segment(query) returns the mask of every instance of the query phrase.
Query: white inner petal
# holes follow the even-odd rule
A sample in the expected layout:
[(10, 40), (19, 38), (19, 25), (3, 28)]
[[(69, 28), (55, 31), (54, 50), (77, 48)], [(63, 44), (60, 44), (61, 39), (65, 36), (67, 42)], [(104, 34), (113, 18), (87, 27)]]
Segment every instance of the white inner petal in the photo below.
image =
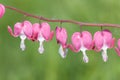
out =
[(102, 57), (105, 63), (108, 59), (107, 52), (108, 47), (105, 43), (105, 39), (104, 42), (102, 49)]
[(81, 46), (80, 50), (82, 51), (83, 57), (83, 61), (86, 63), (90, 62), (89, 61), (89, 59), (87, 55), (86, 56), (86, 52), (87, 48), (85, 48), (82, 41), (81, 42)]
[(64, 50), (61, 44), (59, 50), (59, 54), (60, 54), (62, 58), (65, 58), (67, 54), (68, 50), (69, 49), (66, 49)]
[(108, 59), (107, 52), (106, 51), (102, 51), (102, 56), (105, 63)]
[(21, 40), (20, 45), (21, 50), (24, 51), (26, 47), (25, 45), (25, 41), (26, 37), (24, 34), (21, 34), (20, 37)]
[(104, 44), (102, 48), (102, 57), (105, 63), (108, 59), (107, 52), (107, 50), (108, 48), (106, 44)]
[(45, 37), (39, 36), (38, 40), (39, 42), (39, 46), (38, 50), (41, 55), (44, 51), (43, 43), (45, 39), (43, 38)]
[(86, 48), (82, 46), (80, 50), (82, 51), (83, 57), (83, 61), (86, 63), (90, 62), (89, 61), (89, 59), (87, 55), (86, 56), (86, 51), (87, 49)]

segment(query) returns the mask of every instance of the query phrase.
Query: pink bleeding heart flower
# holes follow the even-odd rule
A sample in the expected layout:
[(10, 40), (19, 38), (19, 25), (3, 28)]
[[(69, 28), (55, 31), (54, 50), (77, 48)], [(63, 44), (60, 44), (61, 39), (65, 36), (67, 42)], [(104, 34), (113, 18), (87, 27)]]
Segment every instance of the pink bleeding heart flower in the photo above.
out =
[(5, 12), (5, 6), (2, 4), (0, 4), (0, 17), (1, 19), (4, 14)]
[(12, 36), (17, 37), (19, 36), (21, 40), (20, 47), (22, 50), (23, 52), (25, 49), (25, 43), (24, 42), (26, 38), (30, 39), (32, 35), (32, 25), (29, 21), (25, 21), (21, 23), (19, 22), (17, 22), (14, 26), (14, 34), (10, 26), (8, 26), (8, 31)]
[(77, 52), (82, 51), (83, 55), (83, 60), (86, 64), (87, 62), (88, 64), (89, 60), (86, 54), (86, 50), (88, 50), (92, 49), (93, 45), (92, 37), (91, 33), (87, 31), (82, 31), (84, 32), (79, 33), (81, 32), (77, 32), (73, 33), (72, 38), (71, 36), (72, 46), (70, 43), (69, 47), (72, 51)]
[(114, 45), (114, 40), (116, 39), (112, 38), (112, 33), (108, 30), (104, 30), (102, 31), (97, 31), (94, 35), (94, 41), (93, 39), (95, 48), (96, 51), (101, 51), (102, 49), (102, 57), (105, 63), (108, 59), (107, 52), (108, 47), (109, 48), (112, 48)]
[(120, 40), (119, 38), (117, 43), (118, 47), (115, 47), (115, 50), (119, 57), (120, 55)]
[(38, 49), (39, 53), (41, 53), (41, 55), (44, 51), (43, 43), (44, 41), (48, 41), (52, 40), (54, 33), (53, 31), (50, 31), (50, 25), (46, 22), (42, 22), (41, 24), (37, 23), (33, 24), (33, 28), (32, 29), (33, 31), (31, 39), (34, 41), (39, 41), (39, 45), (40, 45)]
[(56, 28), (56, 39), (58, 44), (60, 44), (59, 53), (63, 59), (64, 58), (65, 58), (67, 54), (68, 50), (67, 49), (67, 32), (65, 28), (57, 27)]

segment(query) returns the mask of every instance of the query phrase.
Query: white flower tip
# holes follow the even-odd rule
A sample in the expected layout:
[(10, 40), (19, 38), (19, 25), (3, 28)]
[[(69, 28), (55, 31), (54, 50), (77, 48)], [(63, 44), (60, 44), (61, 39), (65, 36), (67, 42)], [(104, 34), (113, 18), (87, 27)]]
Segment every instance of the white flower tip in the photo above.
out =
[(108, 59), (107, 52), (105, 51), (102, 52), (102, 57), (104, 62), (107, 62)]
[(26, 48), (21, 48), (22, 51), (26, 50), (24, 49)]
[(87, 56), (84, 56), (83, 59), (84, 62), (87, 63), (89, 62), (89, 60)]
[(59, 52), (59, 54), (60, 54), (62, 58), (66, 58), (67, 52), (65, 51), (61, 52), (63, 51)]
[(24, 42), (26, 38), (26, 36), (24, 35), (20, 35), (21, 42), (20, 45), (21, 50), (24, 51), (26, 47)]
[(62, 58), (66, 58), (66, 53), (65, 55), (61, 55)]
[(24, 42), (21, 41), (20, 47), (22, 51), (24, 51), (26, 47), (24, 43)]
[(86, 51), (83, 47), (82, 51), (83, 55), (83, 61), (86, 63), (90, 62), (89, 61), (88, 55), (87, 57), (85, 50)]
[(108, 58), (107, 56), (104, 56), (103, 59), (104, 62), (107, 62)]
[(66, 58), (66, 57), (68, 50), (69, 49), (66, 49), (64, 50), (61, 45), (59, 49), (59, 54), (60, 54), (62, 58)]
[(38, 50), (40, 54), (43, 54), (44, 50), (43, 44), (44, 40), (44, 38), (39, 38), (39, 46)]
[(40, 54), (43, 54), (44, 51), (43, 42), (40, 42), (40, 46), (39, 46), (38, 50)]
[(38, 50), (40, 54), (43, 54), (44, 50), (43, 46), (40, 46)]

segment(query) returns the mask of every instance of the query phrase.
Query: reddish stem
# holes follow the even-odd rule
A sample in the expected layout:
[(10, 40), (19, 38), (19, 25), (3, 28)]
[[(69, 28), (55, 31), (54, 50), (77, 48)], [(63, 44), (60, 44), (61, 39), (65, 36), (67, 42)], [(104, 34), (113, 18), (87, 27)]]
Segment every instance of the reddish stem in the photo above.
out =
[(71, 23), (76, 24), (82, 26), (91, 26), (102, 27), (100, 26), (104, 27), (103, 26), (111, 27), (115, 27), (120, 28), (120, 25), (118, 24), (114, 24), (104, 23), (98, 24), (100, 23), (89, 23), (81, 22), (73, 20), (64, 20), (56, 19), (52, 19), (46, 18), (42, 16), (38, 16), (28, 13), (16, 8), (9, 6), (4, 6), (7, 8), (13, 10), (26, 16), (27, 16), (41, 20), (49, 22), (57, 22), (64, 23), (62, 22), (67, 23)]

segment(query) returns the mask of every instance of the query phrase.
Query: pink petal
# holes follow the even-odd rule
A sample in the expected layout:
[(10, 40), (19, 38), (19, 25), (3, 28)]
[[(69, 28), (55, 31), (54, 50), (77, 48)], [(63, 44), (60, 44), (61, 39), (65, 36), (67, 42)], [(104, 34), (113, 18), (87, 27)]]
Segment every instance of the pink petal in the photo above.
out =
[(117, 43), (119, 50), (120, 48), (120, 40), (119, 38)]
[(94, 35), (94, 40), (93, 40), (97, 51), (100, 51), (103, 45), (104, 41), (102, 34), (100, 31), (97, 31)]
[(24, 21), (23, 24), (24, 28), (23, 29), (24, 32), (28, 39), (29, 38), (30, 39), (32, 35), (32, 24), (28, 21)]
[(118, 47), (115, 47), (115, 50), (119, 57), (120, 55), (120, 40), (119, 38), (117, 43)]
[(54, 35), (54, 31), (51, 31), (49, 38), (49, 41), (52, 40), (52, 39)]
[(111, 42), (110, 48), (113, 48), (115, 43), (115, 38), (113, 38)]
[(92, 42), (93, 44), (92, 40), (92, 36), (91, 33), (87, 31), (83, 31), (82, 34), (83, 43), (84, 45), (87, 49), (91, 49), (92, 47)]
[(103, 34), (106, 45), (109, 47), (112, 45), (112, 39), (113, 41), (112, 37), (112, 33), (108, 30), (103, 30), (102, 33)]
[(120, 49), (116, 47), (115, 46), (115, 50), (118, 56), (120, 56)]
[(14, 35), (19, 36), (21, 34), (22, 28), (22, 23), (19, 23), (19, 22), (15, 24), (14, 27)]
[(77, 50), (72, 46), (74, 45), (68, 44), (68, 49), (69, 47), (72, 51), (77, 53), (78, 51), (79, 53), (79, 49)]
[(72, 44), (76, 50), (79, 50), (81, 46), (81, 38), (80, 34), (81, 36), (80, 32), (77, 32), (73, 33), (71, 40), (72, 42)]
[(56, 38), (58, 42), (59, 43), (63, 45), (65, 45), (67, 41), (67, 32), (65, 28), (56, 27)]
[(3, 4), (0, 4), (0, 18), (2, 18), (2, 16), (3, 16), (5, 12), (5, 8)]
[(41, 22), (41, 30), (42, 34), (46, 40), (49, 40), (50, 34), (50, 26), (47, 22), (43, 22), (42, 24)]
[(8, 31), (12, 36), (17, 37), (16, 34), (15, 36), (10, 26), (8, 26)]
[(33, 29), (32, 38), (33, 40), (37, 40), (38, 39), (38, 35), (40, 30), (40, 24), (39, 23), (35, 23), (34, 25), (33, 23), (32, 31)]

